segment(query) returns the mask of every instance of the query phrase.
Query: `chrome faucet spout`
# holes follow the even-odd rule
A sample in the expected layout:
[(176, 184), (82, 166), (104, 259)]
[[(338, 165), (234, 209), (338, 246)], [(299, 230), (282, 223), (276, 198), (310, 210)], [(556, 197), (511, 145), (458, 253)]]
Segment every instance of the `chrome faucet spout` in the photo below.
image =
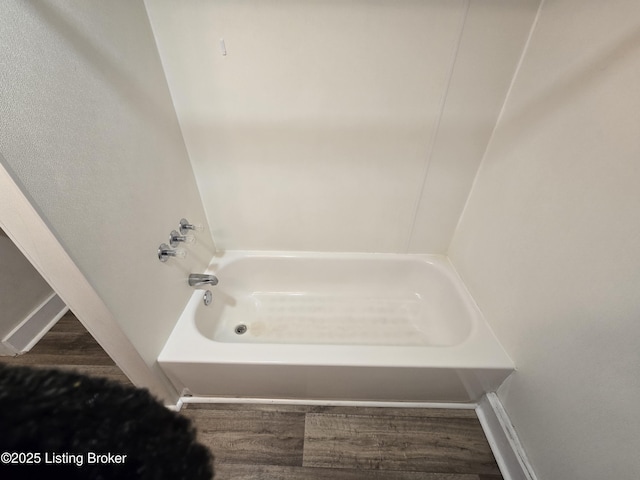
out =
[(207, 274), (190, 274), (189, 277), (188, 282), (190, 286), (195, 287), (207, 285), (211, 285), (214, 286), (218, 284), (218, 280), (215, 275)]

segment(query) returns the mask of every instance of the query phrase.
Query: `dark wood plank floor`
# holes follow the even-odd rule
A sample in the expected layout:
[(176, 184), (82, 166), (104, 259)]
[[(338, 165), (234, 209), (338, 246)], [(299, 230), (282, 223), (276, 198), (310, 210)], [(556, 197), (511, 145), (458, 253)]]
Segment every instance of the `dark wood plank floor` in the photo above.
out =
[(358, 480), (373, 479), (402, 480), (497, 480), (502, 478), (475, 414), (474, 410), (309, 406), (219, 404), (187, 404), (181, 412), (196, 423), (200, 442), (210, 447), (216, 458), (217, 479), (284, 479), (308, 480), (315, 479)]
[[(186, 404), (180, 413), (194, 421), (200, 441), (211, 449), (215, 457), (216, 480), (255, 480), (365, 480), (502, 480), (501, 476), (474, 410), (311, 406), (289, 405), (209, 404)], [(29, 353), (16, 357), (0, 357), (0, 362), (75, 370), (88, 375), (102, 376), (127, 384), (131, 383), (73, 315), (68, 312)]]
[(55, 368), (65, 370), (71, 370), (88, 375), (104, 377), (130, 385), (133, 385), (120, 369), (69, 310), (51, 329), (28, 353), (14, 357), (0, 356), (0, 362), (18, 365), (24, 365), (43, 368)]

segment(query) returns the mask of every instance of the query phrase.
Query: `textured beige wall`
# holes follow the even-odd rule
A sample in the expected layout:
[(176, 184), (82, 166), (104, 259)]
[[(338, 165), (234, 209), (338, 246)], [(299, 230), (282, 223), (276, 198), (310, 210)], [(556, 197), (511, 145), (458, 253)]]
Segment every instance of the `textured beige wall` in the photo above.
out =
[(79, 0), (71, 1), (3, 2), (0, 24), (0, 150), (6, 166), (99, 295), (147, 363), (152, 367), (192, 290), (185, 283), (189, 272), (202, 270), (213, 255), (212, 241), (206, 229), (198, 235), (198, 243), (190, 248), (186, 259), (160, 264), (155, 251), (182, 217), (206, 226), (206, 221), (143, 2), (126, 0)]
[(640, 4), (635, 0), (596, 1), (558, 0), (545, 2), (525, 56), (450, 249), (452, 259), (519, 371), (498, 392), (540, 480), (587, 480), (640, 478), (640, 419), (636, 413), (640, 390), (640, 134)]

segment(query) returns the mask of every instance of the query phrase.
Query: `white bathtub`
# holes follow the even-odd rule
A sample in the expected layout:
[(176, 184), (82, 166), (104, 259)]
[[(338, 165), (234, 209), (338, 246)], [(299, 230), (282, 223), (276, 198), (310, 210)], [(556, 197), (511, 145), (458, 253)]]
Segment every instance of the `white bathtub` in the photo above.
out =
[(513, 364), (500, 345), (446, 257), (428, 255), (265, 253), (227, 252), (214, 260), (208, 272), (218, 276), (219, 284), (211, 289), (214, 301), (208, 306), (203, 305), (203, 290), (195, 290), (157, 361), (178, 389), (196, 396), (426, 402), (473, 402), (487, 391), (494, 391), (513, 370)]

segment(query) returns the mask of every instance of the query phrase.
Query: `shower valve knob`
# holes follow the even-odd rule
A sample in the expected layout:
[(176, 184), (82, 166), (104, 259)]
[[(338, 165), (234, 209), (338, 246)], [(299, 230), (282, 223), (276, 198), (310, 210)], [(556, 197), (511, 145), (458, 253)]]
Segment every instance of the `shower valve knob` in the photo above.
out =
[(161, 262), (165, 262), (171, 257), (178, 257), (183, 258), (186, 256), (186, 252), (184, 250), (171, 248), (169, 245), (162, 243), (158, 248), (157, 254), (158, 258)]
[(182, 234), (175, 230), (170, 233), (169, 239), (169, 243), (171, 247), (176, 247), (179, 243), (184, 242), (189, 243), (193, 243), (196, 238), (192, 235), (186, 235)]
[(203, 227), (199, 225), (191, 224), (189, 223), (187, 219), (183, 218), (182, 218), (179, 223), (179, 230), (182, 235), (186, 234), (189, 231), (202, 231)]

